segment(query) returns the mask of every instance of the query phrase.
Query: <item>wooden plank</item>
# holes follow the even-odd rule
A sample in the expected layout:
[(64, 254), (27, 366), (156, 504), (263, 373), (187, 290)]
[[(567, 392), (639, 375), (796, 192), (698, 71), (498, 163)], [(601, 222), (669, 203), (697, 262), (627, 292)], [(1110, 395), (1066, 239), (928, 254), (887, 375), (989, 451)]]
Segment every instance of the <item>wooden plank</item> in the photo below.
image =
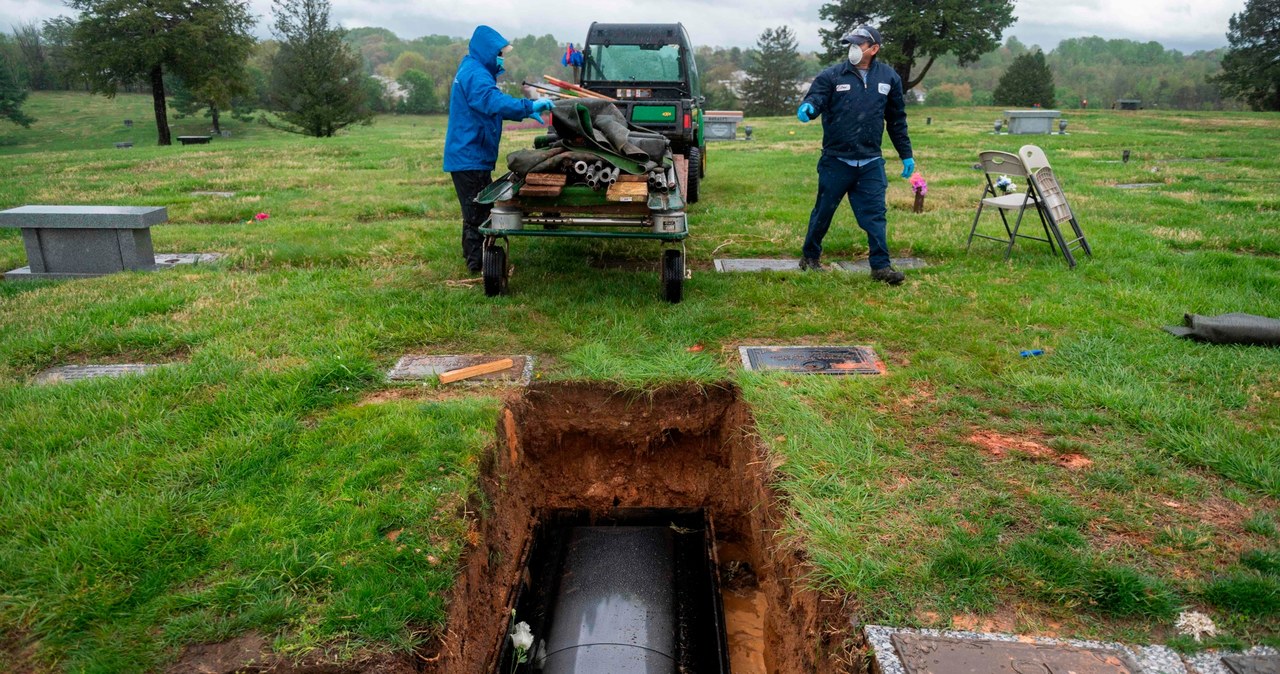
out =
[(606, 196), (609, 201), (616, 202), (634, 202), (636, 201), (647, 202), (648, 194), (648, 187), (647, 183), (627, 182), (619, 182), (610, 186)]
[(527, 184), (519, 189), (519, 196), (530, 198), (536, 197), (543, 198), (560, 196), (563, 190), (562, 186), (544, 185), (533, 185)]
[(675, 155), (674, 159), (676, 172), (680, 187), (680, 193), (683, 201), (687, 204), (688, 202), (687, 192), (688, 176), (689, 167), (687, 158), (683, 155)]
[(555, 186), (560, 187), (565, 185), (567, 177), (564, 173), (531, 173), (526, 175), (525, 180), (526, 185), (543, 186)]
[(514, 361), (510, 358), (505, 358), (496, 361), (448, 371), (439, 375), (440, 383), (447, 384), (477, 376), (498, 372), (514, 366)]
[(617, 182), (620, 183), (647, 183), (647, 175), (642, 174), (640, 175), (633, 175), (624, 173), (620, 173)]

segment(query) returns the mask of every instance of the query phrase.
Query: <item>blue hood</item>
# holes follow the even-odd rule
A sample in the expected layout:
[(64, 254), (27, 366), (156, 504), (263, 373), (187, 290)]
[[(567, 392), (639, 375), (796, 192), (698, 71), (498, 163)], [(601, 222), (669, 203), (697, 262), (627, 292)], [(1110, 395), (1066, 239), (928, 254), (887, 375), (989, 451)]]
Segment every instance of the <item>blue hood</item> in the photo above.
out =
[(510, 43), (494, 29), (485, 25), (480, 25), (475, 30), (469, 42), (469, 56), (476, 60), (492, 73), (496, 75), (499, 71), (496, 60), (501, 50)]

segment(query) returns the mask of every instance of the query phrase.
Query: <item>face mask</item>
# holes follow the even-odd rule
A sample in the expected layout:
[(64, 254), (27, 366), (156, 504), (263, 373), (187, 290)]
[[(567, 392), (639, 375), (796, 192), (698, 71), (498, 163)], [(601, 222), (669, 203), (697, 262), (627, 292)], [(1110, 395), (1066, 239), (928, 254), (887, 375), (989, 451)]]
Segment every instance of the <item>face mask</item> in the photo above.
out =
[(851, 64), (855, 65), (855, 66), (859, 64), (863, 58), (863, 51), (857, 44), (849, 44), (848, 57)]
[(502, 55), (498, 55), (496, 58), (496, 63), (499, 70), (503, 69), (504, 59)]

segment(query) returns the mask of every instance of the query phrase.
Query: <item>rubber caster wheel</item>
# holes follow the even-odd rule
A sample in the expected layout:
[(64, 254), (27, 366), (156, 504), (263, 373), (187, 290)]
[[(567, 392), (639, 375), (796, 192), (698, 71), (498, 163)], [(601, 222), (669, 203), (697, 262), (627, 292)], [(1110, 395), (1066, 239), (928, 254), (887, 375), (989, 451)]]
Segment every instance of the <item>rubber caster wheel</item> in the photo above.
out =
[(683, 284), (685, 277), (685, 263), (683, 251), (675, 249), (669, 249), (664, 251), (662, 267), (662, 292), (664, 300), (674, 304), (682, 301), (683, 289)]
[(491, 297), (508, 294), (509, 269), (507, 263), (505, 249), (495, 245), (491, 245), (484, 248), (482, 256), (482, 273), (484, 284), (485, 295)]

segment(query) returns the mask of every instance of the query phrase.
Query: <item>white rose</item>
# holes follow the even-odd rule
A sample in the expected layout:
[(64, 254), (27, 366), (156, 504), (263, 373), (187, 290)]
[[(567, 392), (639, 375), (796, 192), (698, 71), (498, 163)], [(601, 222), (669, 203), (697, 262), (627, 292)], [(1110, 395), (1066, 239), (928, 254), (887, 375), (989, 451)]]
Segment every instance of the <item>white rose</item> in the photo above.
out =
[(517, 623), (511, 635), (512, 642), (516, 649), (520, 651), (526, 652), (533, 646), (533, 636), (530, 626), (524, 621)]

